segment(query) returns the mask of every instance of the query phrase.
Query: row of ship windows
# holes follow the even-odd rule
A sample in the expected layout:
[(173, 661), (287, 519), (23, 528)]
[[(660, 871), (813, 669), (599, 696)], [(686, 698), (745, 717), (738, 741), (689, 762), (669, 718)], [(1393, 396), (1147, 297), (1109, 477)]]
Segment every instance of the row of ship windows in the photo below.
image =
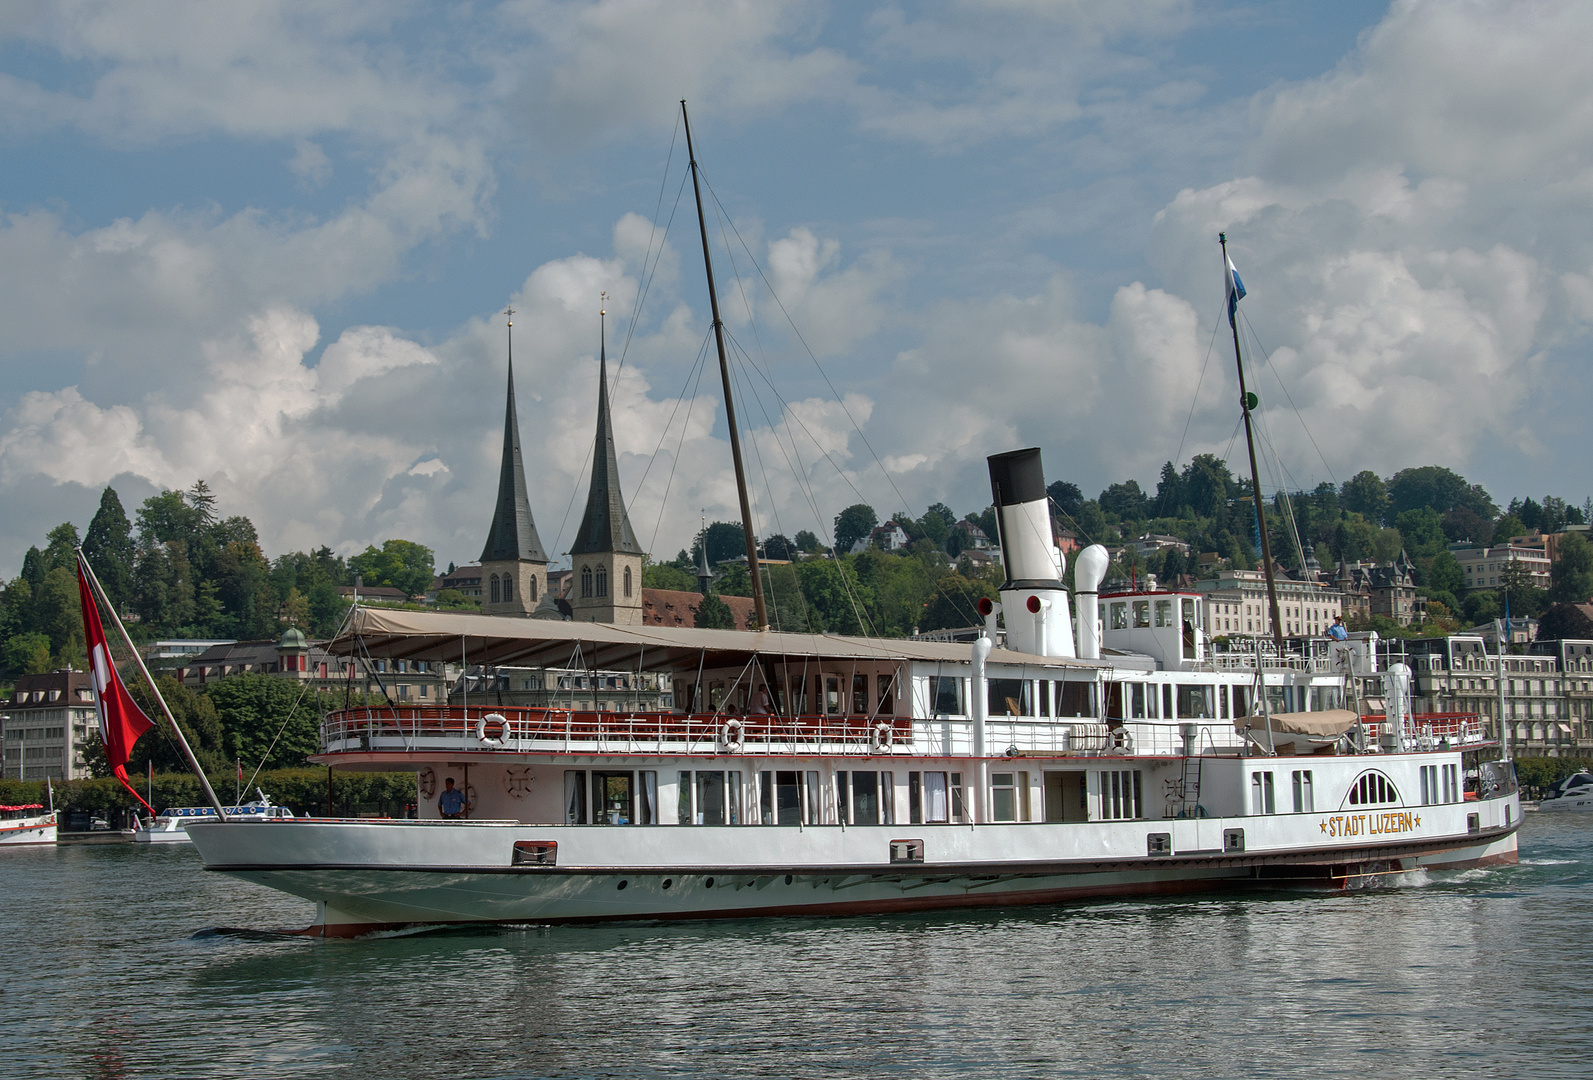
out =
[[(1134, 719), (1228, 719), (1252, 714), (1257, 704), (1252, 687), (1197, 684), (1106, 683), (1106, 712), (1100, 712), (1100, 696), (1094, 683), (1039, 680), (988, 679), (987, 684), (988, 716), (1099, 717)], [(1314, 711), (1342, 708), (1341, 687), (1268, 687), (1273, 711), (1294, 711), (1308, 707)], [(934, 716), (966, 716), (967, 679), (955, 676), (930, 676), (929, 695)]]
[[(962, 772), (911, 770), (904, 775), (891, 771), (855, 770), (835, 772), (833, 788), (827, 788), (818, 771), (770, 770), (753, 773), (751, 787), (744, 785), (741, 770), (682, 770), (677, 772), (674, 823), (702, 825), (739, 825), (751, 822), (769, 825), (886, 825), (899, 823), (899, 797), (905, 795), (907, 824), (969, 822)], [(651, 825), (664, 821), (657, 771), (603, 771), (567, 770), (564, 774), (564, 819), (566, 824)], [(1046, 820), (1132, 820), (1145, 814), (1141, 770), (1099, 770), (1086, 782), (1082, 772), (1070, 787), (1048, 781), (1044, 799), (1059, 801), (1076, 791), (1078, 814), (1061, 805), (1047, 807)], [(1029, 771), (992, 772), (990, 786), (992, 819), (997, 822), (1035, 821), (1031, 799), (1031, 777)], [(754, 818), (747, 818), (747, 806), (756, 807)]]

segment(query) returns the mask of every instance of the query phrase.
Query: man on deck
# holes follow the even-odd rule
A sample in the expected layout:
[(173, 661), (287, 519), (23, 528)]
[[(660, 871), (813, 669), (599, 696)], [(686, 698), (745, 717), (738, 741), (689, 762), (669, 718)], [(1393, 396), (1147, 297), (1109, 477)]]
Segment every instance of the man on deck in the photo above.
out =
[(456, 788), (452, 777), (446, 777), (445, 782), (445, 789), (438, 797), (438, 807), (440, 815), (444, 818), (455, 819), (462, 817), (465, 807), (465, 797), (463, 792)]

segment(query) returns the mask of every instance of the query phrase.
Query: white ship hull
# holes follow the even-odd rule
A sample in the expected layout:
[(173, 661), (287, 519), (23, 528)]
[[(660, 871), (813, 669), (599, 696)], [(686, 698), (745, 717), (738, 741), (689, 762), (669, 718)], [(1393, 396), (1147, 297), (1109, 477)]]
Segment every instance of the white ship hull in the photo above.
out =
[[(661, 844), (659, 828), (524, 825), (516, 822), (303, 821), (238, 831), (212, 822), (191, 827), (207, 867), (317, 902), (317, 935), (353, 935), (396, 926), (484, 923), (543, 923), (897, 912), (959, 907), (1041, 904), (1095, 897), (1185, 892), (1244, 885), (1340, 887), (1368, 876), (1515, 861), (1519, 802), (1514, 797), (1395, 811), (1073, 824), (827, 826), (807, 827), (662, 827), (670, 842)], [(515, 843), (557, 844), (557, 866), (515, 865)], [(904, 840), (920, 841), (922, 861), (891, 862)], [(1157, 833), (1170, 839), (1169, 854), (1146, 854)], [(1241, 850), (1224, 850), (1225, 833), (1242, 829)]]
[(0, 847), (13, 847), (43, 845), (54, 845), (57, 841), (57, 819), (55, 814), (47, 814), (34, 817), (0, 821)]

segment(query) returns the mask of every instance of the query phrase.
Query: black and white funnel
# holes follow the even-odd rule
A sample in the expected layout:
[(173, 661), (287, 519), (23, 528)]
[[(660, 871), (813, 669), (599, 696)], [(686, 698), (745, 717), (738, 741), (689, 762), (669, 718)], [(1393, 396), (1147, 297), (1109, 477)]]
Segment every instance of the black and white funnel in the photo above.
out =
[(1009, 649), (1041, 656), (1074, 657), (1076, 653), (1067, 593), (1063, 581), (1065, 558), (1055, 545), (1039, 448), (1030, 448), (991, 456), (987, 458), (1007, 580), (1000, 588)]

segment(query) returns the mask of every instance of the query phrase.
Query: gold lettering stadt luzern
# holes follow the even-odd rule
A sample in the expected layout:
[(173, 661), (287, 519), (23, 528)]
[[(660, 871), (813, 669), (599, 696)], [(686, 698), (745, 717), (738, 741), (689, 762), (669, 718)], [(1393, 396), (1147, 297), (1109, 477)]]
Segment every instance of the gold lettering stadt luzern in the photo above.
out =
[(1320, 822), (1321, 831), (1330, 838), (1352, 838), (1410, 833), (1421, 828), (1421, 815), (1410, 811), (1390, 811), (1379, 813), (1366, 813), (1331, 816)]

